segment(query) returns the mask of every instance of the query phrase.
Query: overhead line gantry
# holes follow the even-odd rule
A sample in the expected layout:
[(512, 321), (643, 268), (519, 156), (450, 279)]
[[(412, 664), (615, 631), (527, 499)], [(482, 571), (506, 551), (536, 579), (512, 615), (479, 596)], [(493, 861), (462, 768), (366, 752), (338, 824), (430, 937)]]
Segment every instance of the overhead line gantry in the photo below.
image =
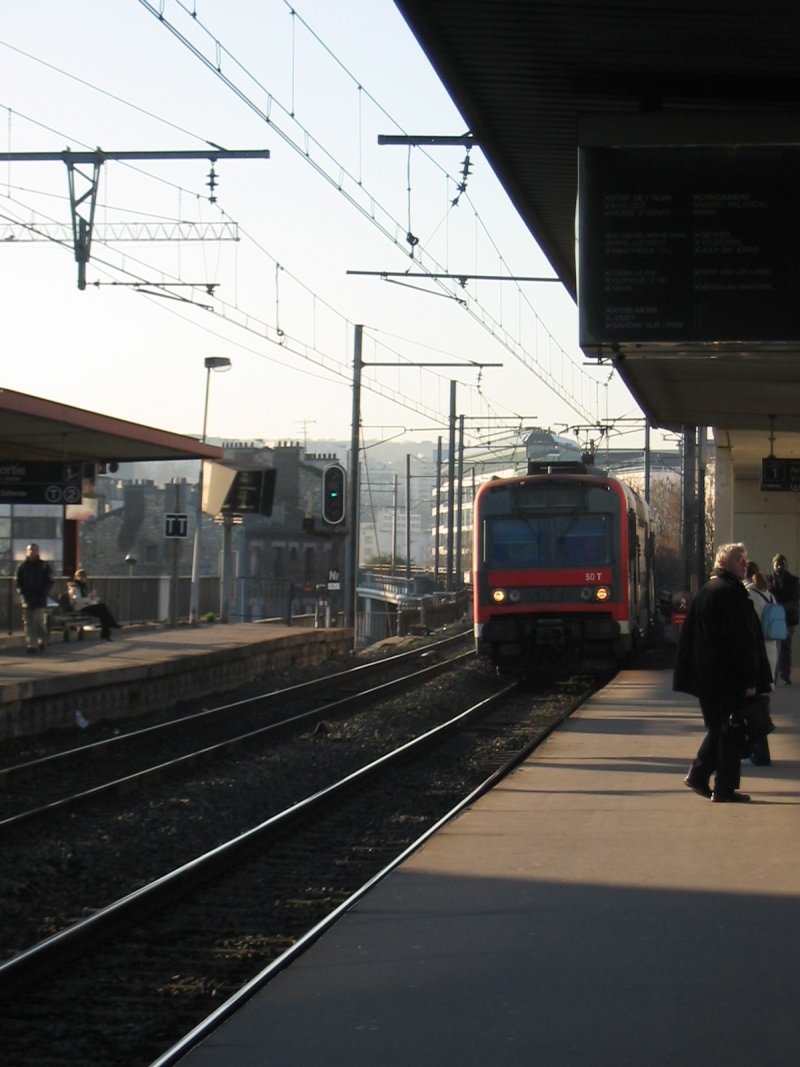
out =
[[(150, 161), (184, 159), (208, 159), (212, 167), (208, 180), (210, 202), (215, 202), (216, 177), (213, 165), (220, 159), (269, 158), (269, 150), (230, 150), (215, 147), (205, 150), (165, 151), (105, 151), (99, 148), (93, 151), (74, 151), (68, 148), (61, 152), (14, 152), (0, 153), (0, 162), (62, 162), (67, 166), (69, 189), (74, 253), (78, 268), (78, 289), (86, 289), (86, 266), (89, 261), (100, 171), (105, 161)], [(82, 190), (75, 188), (78, 182), (86, 183)], [(80, 167), (92, 167), (91, 173), (84, 172)]]

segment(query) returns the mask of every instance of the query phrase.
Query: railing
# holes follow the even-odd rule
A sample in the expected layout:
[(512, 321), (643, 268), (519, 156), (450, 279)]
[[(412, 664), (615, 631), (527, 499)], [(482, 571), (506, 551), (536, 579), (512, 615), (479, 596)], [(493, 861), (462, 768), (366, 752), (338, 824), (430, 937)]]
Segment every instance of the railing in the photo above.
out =
[(466, 617), (470, 606), (470, 594), (468, 590), (461, 590), (457, 592), (445, 593), (437, 593), (408, 600), (399, 605), (398, 612), (397, 629), (398, 635), (405, 635), (416, 631), (429, 632)]
[(358, 578), (358, 590), (374, 590), (387, 596), (395, 598), (410, 596), (419, 596), (433, 592), (433, 577), (428, 574), (415, 575), (410, 578), (383, 574), (372, 571), (360, 571)]
[[(156, 576), (108, 577), (99, 576), (90, 578), (90, 586), (107, 605), (119, 624), (165, 621), (170, 620), (170, 601), (172, 581), (169, 577)], [(22, 628), (21, 608), (13, 577), (1, 577), (0, 582), (0, 631), (8, 633), (20, 632)], [(200, 579), (200, 614), (212, 611), (217, 615), (219, 608), (219, 578), (204, 577)], [(176, 619), (187, 618), (190, 598), (190, 577), (178, 579), (176, 594)], [(68, 579), (57, 576), (50, 591), (50, 598), (55, 601), (66, 591)]]
[(230, 612), (230, 621), (247, 622), (262, 619), (280, 619), (289, 624), (299, 616), (314, 616), (315, 602), (315, 594), (306, 592), (304, 587), (282, 578), (237, 578), (235, 582), (234, 597)]
[[(388, 637), (435, 629), (464, 616), (469, 610), (469, 591), (409, 595), (409, 586), (420, 585), (420, 579), (407, 580), (377, 575), (368, 587), (385, 594), (385, 610), (357, 611), (357, 632), (359, 644), (366, 644)], [(180, 577), (176, 588), (167, 576), (91, 577), (90, 584), (120, 624), (178, 621), (188, 619), (190, 595), (190, 577)], [(231, 622), (243, 622), (278, 618), (288, 624), (311, 625), (320, 624), (316, 594), (285, 579), (243, 579), (236, 579), (233, 602), (229, 615)], [(22, 629), (21, 609), (13, 577), (0, 577), (0, 632), (19, 633)], [(216, 619), (220, 612), (220, 579), (216, 576), (202, 576), (199, 583), (199, 615), (212, 614)], [(49, 595), (55, 601), (67, 589), (67, 578), (57, 577)], [(331, 625), (342, 624), (341, 616), (330, 619)], [(176, 600), (174, 614), (170, 609), (173, 594)]]
[(431, 632), (448, 624), (468, 617), (471, 599), (469, 589), (451, 593), (437, 593), (414, 597), (404, 597), (396, 604), (386, 600), (386, 610), (359, 611), (357, 615), (357, 640), (360, 645), (365, 645), (393, 636), (405, 636), (410, 634)]

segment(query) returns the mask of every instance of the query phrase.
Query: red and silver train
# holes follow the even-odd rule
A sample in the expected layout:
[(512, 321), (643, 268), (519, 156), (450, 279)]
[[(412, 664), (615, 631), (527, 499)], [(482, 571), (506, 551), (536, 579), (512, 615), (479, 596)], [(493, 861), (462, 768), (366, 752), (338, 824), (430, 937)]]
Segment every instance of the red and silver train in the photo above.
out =
[(481, 486), (475, 499), (473, 569), (474, 627), (477, 652), (498, 667), (509, 666), (523, 671), (620, 658), (648, 635), (654, 615), (653, 547), (648, 506), (626, 483), (577, 463), (551, 465), (530, 463), (528, 476), (494, 479)]

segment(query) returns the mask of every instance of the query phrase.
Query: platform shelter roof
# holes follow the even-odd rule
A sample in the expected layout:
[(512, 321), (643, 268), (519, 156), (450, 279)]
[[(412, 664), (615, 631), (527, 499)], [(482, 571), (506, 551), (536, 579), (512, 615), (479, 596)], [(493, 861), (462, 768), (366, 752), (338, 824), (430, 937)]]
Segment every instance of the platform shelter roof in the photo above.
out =
[[(773, 0), (755, 9), (749, 0), (707, 0), (692, 4), (663, 0), (519, 0), (500, 4), (477, 0), (395, 0), (463, 116), (466, 125), (566, 289), (577, 301), (576, 213), (579, 179), (579, 149), (593, 144), (607, 147), (768, 144), (779, 148), (775, 158), (800, 159), (800, 65), (796, 62), (800, 29), (800, 6), (792, 0)], [(604, 345), (599, 357), (614, 365), (653, 424), (676, 430), (686, 424), (719, 428), (743, 461), (763, 456), (773, 416), (781, 455), (795, 445), (780, 443), (780, 434), (800, 436), (800, 329), (783, 336), (778, 328), (765, 337), (697, 339), (688, 331), (676, 344), (637, 342)], [(782, 243), (772, 262), (776, 274), (795, 270), (797, 230), (775, 210), (756, 238), (770, 258), (769, 242)], [(784, 184), (782, 207), (794, 211), (796, 183)], [(777, 311), (781, 317), (797, 299), (793, 294)], [(414, 133), (462, 134), (464, 130), (424, 131)], [(587, 356), (597, 358), (598, 348), (583, 346)], [(734, 313), (738, 297), (732, 293), (730, 307)]]
[(190, 459), (223, 460), (223, 450), (192, 437), (123, 420), (10, 390), (0, 388), (0, 461), (76, 461), (100, 463)]

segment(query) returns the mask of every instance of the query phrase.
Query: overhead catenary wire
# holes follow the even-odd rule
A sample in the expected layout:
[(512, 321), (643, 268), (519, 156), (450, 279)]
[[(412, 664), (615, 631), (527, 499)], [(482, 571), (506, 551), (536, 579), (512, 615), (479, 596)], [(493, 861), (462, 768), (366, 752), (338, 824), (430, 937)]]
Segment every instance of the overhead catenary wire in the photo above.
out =
[[(403, 232), (403, 226), (382, 208), (383, 220), (378, 218), (375, 209), (380, 203), (355, 176), (330, 153), (266, 87), (227, 49), (218, 37), (207, 28), (194, 10), (189, 10), (181, 0), (172, 0), (173, 4), (191, 18), (192, 25), (208, 38), (214, 49), (214, 60), (208, 56), (165, 16), (166, 0), (156, 6), (149, 0), (138, 1), (249, 108), (266, 122), (274, 132), (296, 151), (355, 208), (397, 246), (402, 247), (398, 234)], [(585, 389), (594, 382), (559, 345), (562, 357), (572, 365), (572, 378), (568, 386), (559, 382), (552, 373), (543, 371), (520, 343), (508, 336), (504, 328), (479, 303), (459, 300), (463, 308), (483, 327), (571, 408), (589, 419), (591, 414), (578, 397), (581, 392), (576, 385), (576, 374), (586, 381)], [(221, 70), (223, 57), (267, 97), (268, 106), (266, 110), (255, 102), (233, 79)], [(422, 264), (427, 257), (417, 237), (406, 227), (404, 240), (411, 245), (410, 255)], [(288, 132), (280, 127), (274, 114), (275, 110), (285, 115), (302, 133), (301, 142), (296, 141)], [(361, 84), (338, 59), (338, 64), (356, 84)], [(433, 283), (443, 287), (452, 298), (456, 295), (439, 279)], [(312, 147), (319, 150), (322, 161), (312, 157)], [(323, 164), (326, 159), (331, 164), (333, 173), (328, 173)], [(297, 17), (296, 9), (286, 4), (293, 18)], [(548, 345), (557, 343), (548, 330)], [(367, 205), (361, 202), (362, 196), (367, 198)], [(344, 178), (351, 184), (346, 189)]]
[[(344, 364), (336, 364), (323, 353), (311, 347), (297, 343), (293, 345), (289, 337), (279, 324), (279, 294), (276, 286), (276, 322), (274, 328), (277, 339), (270, 336), (270, 327), (268, 323), (218, 298), (213, 308), (203, 300), (196, 305), (205, 310), (213, 310), (227, 322), (244, 329), (297, 355), (330, 371), (337, 376), (350, 378)], [(144, 288), (147, 284), (153, 285), (154, 270), (140, 257), (126, 256), (126, 262), (138, 265), (142, 273), (137, 273), (125, 267), (100, 258), (95, 254), (93, 267), (107, 278), (113, 278), (116, 270), (126, 279), (125, 284), (138, 285), (140, 293), (155, 298), (164, 296)], [(367, 379), (365, 386), (368, 390), (435, 421), (437, 425), (442, 425), (443, 415), (423, 404), (419, 404), (382, 384)], [(245, 231), (242, 235), (251, 240), (260, 253), (270, 258), (270, 254)], [(178, 276), (162, 276), (162, 283), (167, 284), (188, 284), (180, 281)], [(41, 236), (61, 245), (70, 252), (69, 242), (56, 240), (40, 230)], [(15, 221), (35, 232), (35, 225), (7, 215), (8, 221)], [(314, 305), (321, 304), (338, 314), (334, 308), (313, 294)], [(284, 268), (274, 260), (276, 279)], [(179, 297), (182, 303), (189, 304), (193, 302), (191, 297)], [(171, 183), (181, 194), (184, 188)], [(292, 276), (296, 284), (302, 286), (302, 282)], [(148, 172), (134, 168), (146, 176)], [(66, 195), (56, 198), (67, 201)], [(56, 226), (52, 216), (49, 221)], [(206, 286), (200, 286), (205, 294)], [(77, 138), (68, 138), (75, 143)]]
[[(240, 321), (235, 322), (234, 325), (244, 324), (244, 328), (249, 328), (252, 333), (262, 336), (265, 327), (268, 332), (269, 328), (269, 324), (263, 323), (259, 317), (250, 315), (245, 311), (237, 306), (232, 311), (232, 305), (226, 304), (224, 301), (216, 300), (214, 305), (215, 309), (215, 314), (222, 314), (226, 321), (231, 322), (238, 316)], [(213, 59), (219, 67), (223, 61), (227, 62), (226, 53), (220, 42), (217, 42), (214, 47), (214, 55)], [(374, 103), (376, 107), (380, 108), (380, 105), (375, 101), (374, 97), (370, 97), (369, 93), (359, 84), (357, 84), (358, 105), (360, 110), (365, 99), (368, 98)], [(131, 104), (114, 94), (106, 93), (106, 91), (93, 86), (84, 79), (76, 79), (84, 84), (96, 89), (100, 92), (103, 92), (110, 97), (127, 106), (136, 107), (138, 105)], [(148, 112), (144, 109), (136, 108), (156, 120), (165, 122), (174, 128), (181, 129), (183, 128), (171, 123), (159, 116), (153, 115), (153, 112)], [(391, 237), (395, 244), (400, 244), (403, 239), (404, 228), (399, 227), (397, 233), (392, 232)], [(283, 332), (284, 324), (278, 319), (278, 309), (276, 306), (276, 327), (278, 331)], [(185, 5), (179, 5), (189, 15), (196, 21), (196, 12), (185, 7)], [(338, 377), (342, 377), (342, 366), (340, 365), (333, 371)], [(302, 352), (303, 358), (306, 358), (308, 349), (303, 349), (302, 346), (298, 346), (298, 350)], [(429, 154), (425, 153), (426, 157), (435, 166), (439, 165)], [(154, 178), (154, 176), (144, 171), (140, 171), (155, 180), (163, 181), (165, 179), (159, 178)], [(482, 221), (477, 216), (477, 224), (478, 228), (485, 228)], [(293, 22), (294, 26), (297, 21), (296, 12), (292, 8)], [(315, 140), (309, 136), (309, 139), (305, 142), (308, 144), (318, 144)], [(333, 56), (333, 53), (320, 41), (323, 47), (325, 48), (329, 55)], [(319, 40), (308, 27), (306, 23), (302, 23), (315, 38)], [(107, 269), (112, 270), (117, 269), (107, 262)], [(520, 357), (524, 359), (526, 355), (520, 347)], [(346, 70), (348, 69), (337, 60), (341, 69)], [(269, 121), (270, 116), (269, 111), (263, 112)], [(316, 305), (318, 298), (315, 294), (312, 299)], [(199, 136), (198, 139), (207, 143), (207, 139)], [(359, 171), (357, 180), (361, 179), (361, 172)], [(275, 128), (275, 124), (273, 120), (270, 127)], [(424, 413), (428, 416), (428, 409), (424, 409)], [(338, 165), (340, 174), (342, 172), (341, 165)], [(571, 381), (569, 389), (572, 390), (573, 384)], [(416, 407), (412, 407), (412, 410), (421, 410)], [(272, 344), (272, 337), (267, 338)], [(469, 385), (465, 388), (472, 389), (472, 386)], [(546, 345), (545, 348), (549, 349), (551, 345)], [(441, 411), (437, 416), (441, 419)], [(388, 114), (382, 108), (383, 114)], [(189, 134), (194, 137), (199, 135), (193, 134)], [(174, 187), (178, 189), (183, 189), (179, 186)], [(284, 341), (282, 346), (287, 347)], [(473, 315), (479, 313), (472, 311)], [(199, 198), (201, 194), (195, 194)], [(167, 184), (175, 184), (167, 182)], [(366, 388), (370, 388), (369, 384)], [(348, 76), (351, 77), (348, 71)], [(488, 235), (488, 230), (485, 231)], [(478, 392), (481, 391), (479, 387)], [(484, 401), (486, 400), (484, 395)], [(330, 158), (333, 159), (332, 155)]]
[[(237, 308), (218, 298), (212, 310), (227, 322), (252, 333), (330, 371), (337, 376), (350, 378), (344, 363), (336, 363), (322, 352), (292, 340), (279, 324), (279, 293), (276, 285), (276, 323), (274, 327), (249, 313), (240, 313)], [(108, 272), (118, 271), (126, 278), (141, 286), (153, 285), (153, 272), (142, 259), (128, 255), (125, 260), (140, 266), (141, 274), (102, 259), (95, 254), (93, 261), (96, 270), (103, 266), (106, 277), (113, 277)], [(432, 419), (443, 417), (426, 405), (416, 403), (379, 383), (366, 381), (366, 388), (400, 405)], [(63, 246), (68, 251), (69, 243), (51, 238), (44, 231), (40, 231), (41, 236)], [(318, 294), (313, 294), (315, 303), (323, 303), (333, 314), (339, 314), (333, 307), (320, 300)], [(164, 284), (179, 284), (179, 279), (173, 275), (162, 279)], [(5, 216), (10, 221), (16, 221), (32, 230), (36, 229), (34, 224), (24, 223), (19, 219), (14, 220), (12, 216)], [(275, 261), (276, 279), (285, 269)], [(159, 295), (144, 289), (139, 291), (153, 298)], [(207, 310), (212, 309), (204, 300), (198, 306)], [(269, 256), (268, 252), (254, 241), (262, 254)], [(188, 305), (192, 300), (183, 296), (180, 300)], [(302, 286), (301, 282), (292, 276), (295, 283)], [(271, 336), (271, 329), (276, 336)]]

